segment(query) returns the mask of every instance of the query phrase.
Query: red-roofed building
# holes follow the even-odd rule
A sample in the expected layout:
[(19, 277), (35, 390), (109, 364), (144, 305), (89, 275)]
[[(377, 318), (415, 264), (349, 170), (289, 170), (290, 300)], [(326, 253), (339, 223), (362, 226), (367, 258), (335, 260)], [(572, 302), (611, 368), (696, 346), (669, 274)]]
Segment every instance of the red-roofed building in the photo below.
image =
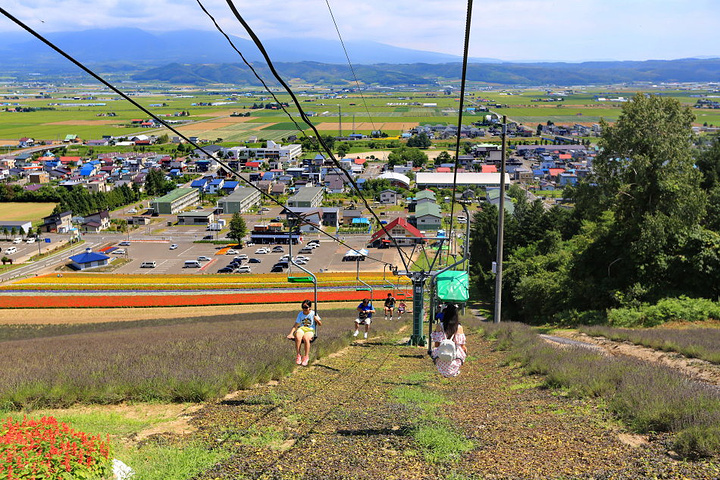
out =
[(365, 159), (357, 158), (353, 160), (356, 165), (363, 165), (365, 164), (367, 160)]
[(437, 173), (452, 173), (452, 169), (449, 167), (437, 167), (436, 170)]
[(69, 164), (74, 162), (76, 164), (81, 161), (82, 157), (78, 156), (61, 156), (59, 161), (63, 164)]
[(410, 246), (424, 242), (424, 237), (417, 228), (409, 224), (406, 218), (402, 217), (398, 217), (373, 234), (368, 244), (369, 247), (382, 248), (387, 248), (393, 246), (392, 240), (390, 240), (390, 236), (401, 246)]
[(495, 165), (482, 165), (481, 168), (481, 173), (497, 173), (497, 166)]
[(560, 154), (558, 158), (559, 158), (559, 160), (567, 161), (572, 160), (572, 155), (570, 154)]
[(245, 167), (255, 170), (258, 170), (261, 164), (262, 163), (257, 161), (254, 161), (250, 162), (246, 162)]
[(556, 177), (565, 172), (565, 169), (561, 168), (550, 168), (549, 171), (549, 176), (552, 177)]

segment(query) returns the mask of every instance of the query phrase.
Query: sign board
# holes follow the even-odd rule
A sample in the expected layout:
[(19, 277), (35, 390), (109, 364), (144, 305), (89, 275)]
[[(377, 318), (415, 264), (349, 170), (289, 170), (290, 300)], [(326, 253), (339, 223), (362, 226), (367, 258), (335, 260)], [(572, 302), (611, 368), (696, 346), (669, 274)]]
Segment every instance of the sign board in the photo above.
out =
[(51, 243), (51, 239), (50, 238), (46, 238), (44, 239), (45, 243)]

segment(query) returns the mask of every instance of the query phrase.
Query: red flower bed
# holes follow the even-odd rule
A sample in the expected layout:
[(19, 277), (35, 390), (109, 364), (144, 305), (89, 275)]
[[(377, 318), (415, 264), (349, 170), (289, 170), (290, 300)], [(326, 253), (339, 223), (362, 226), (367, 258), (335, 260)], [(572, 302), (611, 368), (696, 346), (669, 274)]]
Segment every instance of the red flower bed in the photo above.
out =
[[(38, 296), (0, 296), (0, 308), (93, 308), (126, 307), (159, 307), (237, 304), (288, 303), (299, 303), (308, 298), (312, 298), (312, 292), (283, 292), (282, 294), (276, 293), (203, 294), (195, 295), (120, 295), (116, 296), (104, 295)], [(341, 301), (360, 300), (370, 295), (367, 291), (344, 290), (318, 292), (318, 301)], [(389, 290), (376, 290), (373, 296), (379, 299), (386, 296)]]
[(52, 417), (44, 417), (38, 421), (27, 419), (17, 423), (10, 418), (0, 425), (0, 478), (12, 480), (21, 479), (42, 479), (46, 480), (74, 478), (95, 478), (102, 477), (110, 473), (110, 462), (109, 441), (102, 441), (99, 436), (89, 436), (82, 432), (75, 431)]

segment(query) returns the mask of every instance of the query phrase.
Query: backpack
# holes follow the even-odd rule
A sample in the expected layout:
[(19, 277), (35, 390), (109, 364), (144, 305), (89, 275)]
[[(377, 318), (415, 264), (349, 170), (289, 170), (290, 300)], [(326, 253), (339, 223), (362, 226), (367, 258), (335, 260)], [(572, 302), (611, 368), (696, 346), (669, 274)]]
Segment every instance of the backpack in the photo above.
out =
[(444, 338), (437, 348), (437, 359), (444, 362), (451, 362), (457, 358), (457, 347), (454, 341), (454, 334), (449, 340), (445, 335), (443, 331)]

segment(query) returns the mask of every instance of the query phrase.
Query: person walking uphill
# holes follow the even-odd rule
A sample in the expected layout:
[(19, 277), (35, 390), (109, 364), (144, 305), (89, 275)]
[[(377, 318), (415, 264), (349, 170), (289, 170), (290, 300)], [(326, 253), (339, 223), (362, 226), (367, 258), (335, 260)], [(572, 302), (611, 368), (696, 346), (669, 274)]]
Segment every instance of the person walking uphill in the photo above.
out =
[(460, 372), (460, 368), (464, 362), (467, 356), (466, 339), (462, 325), (460, 325), (457, 308), (454, 304), (449, 304), (444, 311), (443, 317), (436, 329), (431, 335), (431, 339), (434, 343), (434, 347), (431, 352), (431, 356), (435, 362), (439, 373), (445, 377), (452, 377), (457, 376)]
[[(311, 308), (313, 303), (309, 300), (302, 301), (302, 311), (298, 314), (294, 324), (287, 338), (295, 340), (296, 352), (296, 363), (299, 365), (307, 366), (309, 362), (310, 343), (315, 335), (317, 325), (322, 325), (321, 319)], [(304, 343), (304, 356), (301, 356), (301, 348)]]
[(364, 298), (361, 304), (358, 305), (357, 310), (358, 314), (355, 320), (355, 330), (353, 336), (355, 337), (358, 335), (360, 326), (363, 325), (365, 326), (364, 338), (368, 337), (369, 328), (372, 321), (372, 315), (375, 311), (373, 306), (368, 298)]

